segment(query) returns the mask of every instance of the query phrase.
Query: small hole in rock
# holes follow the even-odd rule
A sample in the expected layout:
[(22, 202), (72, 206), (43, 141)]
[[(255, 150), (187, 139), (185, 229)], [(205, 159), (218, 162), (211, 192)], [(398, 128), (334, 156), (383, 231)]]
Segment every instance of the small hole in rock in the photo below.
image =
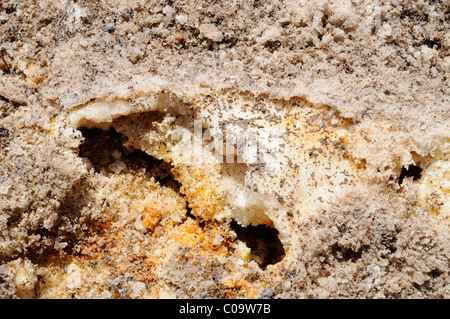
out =
[(230, 224), (231, 228), (235, 231), (238, 239), (246, 244), (251, 250), (252, 257), (259, 265), (262, 269), (266, 269), (268, 265), (277, 263), (283, 259), (285, 252), (282, 244), (279, 238), (279, 232), (274, 228), (263, 225), (259, 225), (255, 226), (249, 225), (245, 227), (240, 226), (237, 222), (233, 221)]
[(401, 173), (399, 177), (398, 183), (401, 185), (405, 177), (413, 177), (413, 180), (416, 180), (420, 178), (421, 176), (421, 172), (424, 170), (418, 166), (413, 165), (409, 165), (409, 166), (407, 169), (406, 166), (403, 167)]

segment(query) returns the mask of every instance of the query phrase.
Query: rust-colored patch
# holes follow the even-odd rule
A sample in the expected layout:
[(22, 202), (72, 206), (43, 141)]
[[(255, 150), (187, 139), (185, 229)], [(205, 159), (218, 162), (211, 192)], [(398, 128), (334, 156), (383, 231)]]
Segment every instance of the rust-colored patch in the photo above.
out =
[(157, 225), (161, 219), (162, 215), (161, 216), (161, 212), (156, 209), (149, 207), (146, 210), (144, 218), (142, 222), (142, 226), (143, 226), (147, 229), (152, 231)]

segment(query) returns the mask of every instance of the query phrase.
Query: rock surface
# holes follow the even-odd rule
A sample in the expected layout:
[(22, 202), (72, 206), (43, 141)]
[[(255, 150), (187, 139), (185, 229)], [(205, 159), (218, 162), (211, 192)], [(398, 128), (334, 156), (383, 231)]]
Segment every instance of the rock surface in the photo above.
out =
[(450, 217), (450, 139), (450, 10), (446, 1), (308, 1), (296, 0), (274, 1), (159, 1), (112, 0), (107, 2), (48, 0), (20, 1), (5, 0), (0, 3), (0, 298), (450, 298)]

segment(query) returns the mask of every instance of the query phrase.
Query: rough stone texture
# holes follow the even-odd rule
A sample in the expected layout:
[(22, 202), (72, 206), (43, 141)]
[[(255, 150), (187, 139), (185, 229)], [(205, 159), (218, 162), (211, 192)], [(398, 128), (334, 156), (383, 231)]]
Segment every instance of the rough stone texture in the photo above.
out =
[[(447, 1), (294, 1), (127, 1), (68, 1), (52, 1), (1, 1), (0, 5), (0, 298), (238, 298), (450, 298), (449, 166), (450, 65), (450, 9)], [(249, 163), (224, 165), (186, 165), (178, 161), (183, 145), (166, 137), (177, 131), (191, 137), (196, 131), (190, 117), (200, 118), (204, 126), (248, 122), (279, 132), (286, 147), (281, 168), (273, 170)], [(262, 224), (275, 229), (284, 248), (276, 262), (264, 266), (271, 243), (252, 248), (250, 242), (241, 239), (232, 221), (246, 228)], [(420, 167), (420, 174), (413, 174), (409, 167)]]

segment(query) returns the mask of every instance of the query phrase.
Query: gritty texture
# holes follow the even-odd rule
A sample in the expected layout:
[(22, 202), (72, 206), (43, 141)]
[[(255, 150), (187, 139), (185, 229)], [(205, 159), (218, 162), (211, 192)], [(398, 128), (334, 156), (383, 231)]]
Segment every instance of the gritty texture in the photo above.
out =
[[(447, 1), (341, 1), (303, 0), (170, 1), (3, 0), (0, 4), (0, 298), (450, 298), (450, 182), (450, 79), (450, 8)], [(282, 146), (265, 159), (264, 164), (252, 162), (250, 152), (226, 164), (217, 160), (206, 143), (195, 145), (196, 119), (201, 120), (200, 132), (215, 126), (247, 134), (254, 129), (276, 132)], [(200, 149), (203, 164), (186, 161), (185, 152)], [(269, 148), (259, 136), (258, 144)]]

